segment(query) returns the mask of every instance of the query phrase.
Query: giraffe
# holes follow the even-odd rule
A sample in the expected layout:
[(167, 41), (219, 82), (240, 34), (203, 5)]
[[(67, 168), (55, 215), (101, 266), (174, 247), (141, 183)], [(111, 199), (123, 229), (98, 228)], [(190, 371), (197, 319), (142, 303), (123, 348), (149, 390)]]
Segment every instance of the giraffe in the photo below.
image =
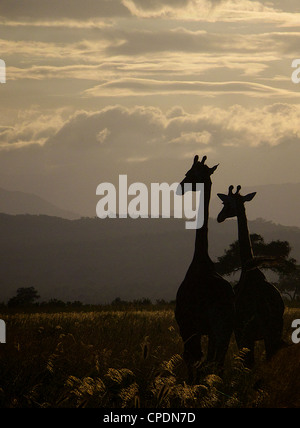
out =
[(241, 268), (241, 276), (234, 290), (235, 294), (235, 305), (236, 317), (234, 331), (237, 344), (239, 349), (246, 348), (250, 351), (245, 356), (245, 363), (248, 367), (252, 367), (255, 361), (254, 356), (255, 341), (264, 340), (267, 360), (269, 360), (284, 343), (282, 339), (284, 304), (281, 296), (276, 287), (267, 281), (265, 276), (256, 265), (249, 234), (247, 217), (244, 203), (250, 201), (255, 197), (256, 192), (250, 193), (244, 196), (240, 194), (241, 186), (237, 186), (237, 191), (233, 193), (234, 186), (230, 186), (227, 195), (223, 194), (217, 194), (224, 206), (217, 218), (218, 223), (224, 222), (227, 218), (237, 217), (239, 246), (240, 250)]
[(206, 361), (214, 365), (217, 371), (221, 374), (230, 339), (233, 332), (234, 320), (234, 293), (231, 285), (215, 271), (215, 267), (208, 253), (208, 228), (209, 206), (212, 185), (211, 176), (219, 165), (210, 168), (205, 164), (206, 159), (205, 155), (200, 163), (197, 155), (190, 170), (186, 174), (184, 179), (180, 184), (180, 193), (184, 194), (184, 183), (192, 184), (192, 190), (196, 191), (196, 183), (204, 183), (204, 222), (202, 227), (196, 230), (195, 244), (193, 257), (184, 279), (177, 292), (176, 299), (175, 316), (184, 345), (183, 358), (188, 370), (188, 382), (196, 381), (202, 362), (203, 355), (201, 341), (203, 335), (208, 336), (208, 345)]

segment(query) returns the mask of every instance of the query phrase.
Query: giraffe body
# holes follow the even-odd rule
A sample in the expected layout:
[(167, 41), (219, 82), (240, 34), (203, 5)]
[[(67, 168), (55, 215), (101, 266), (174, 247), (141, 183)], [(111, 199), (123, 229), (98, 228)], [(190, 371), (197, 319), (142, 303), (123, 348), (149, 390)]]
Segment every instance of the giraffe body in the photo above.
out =
[(176, 298), (176, 306), (175, 315), (184, 344), (184, 355), (186, 360), (193, 364), (202, 360), (203, 356), (201, 344), (201, 336), (206, 335), (209, 339), (209, 347), (207, 357), (207, 362), (215, 362), (221, 366), (223, 365), (228, 346), (234, 325), (234, 316), (233, 291), (231, 285), (213, 270), (207, 272), (196, 266), (190, 266), (185, 278), (179, 288)]
[(247, 358), (248, 365), (253, 365), (254, 361), (254, 346), (256, 341), (260, 340), (264, 340), (267, 359), (271, 358), (274, 354), (282, 345), (283, 316), (284, 310), (284, 304), (280, 294), (276, 287), (268, 282), (262, 272), (258, 268), (242, 274), (235, 291), (236, 295), (235, 305), (236, 307), (235, 333), (236, 340), (239, 348), (248, 348), (250, 352)]
[(283, 326), (283, 316), (285, 307), (280, 293), (274, 285), (268, 282), (262, 271), (257, 267), (249, 268), (249, 262), (253, 261), (254, 257), (250, 239), (244, 202), (252, 200), (256, 193), (243, 196), (239, 194), (240, 186), (235, 194), (232, 193), (233, 186), (230, 186), (228, 195), (218, 194), (224, 205), (223, 209), (218, 216), (218, 222), (221, 222), (230, 217), (237, 217), (238, 221), (238, 230), (240, 253), (242, 269), (239, 281), (235, 288), (235, 323), (234, 330), (235, 336), (239, 349), (248, 348), (249, 352), (246, 357), (246, 364), (251, 367), (254, 363), (254, 352), (255, 342), (259, 340), (263, 340), (265, 344), (266, 355), (269, 360), (283, 344), (282, 336)]
[(196, 236), (194, 256), (184, 279), (177, 292), (176, 299), (175, 317), (178, 324), (181, 336), (184, 343), (184, 351), (183, 356), (188, 368), (190, 382), (194, 366), (198, 367), (203, 358), (201, 339), (203, 335), (208, 336), (208, 348), (206, 361), (222, 369), (234, 325), (234, 296), (232, 286), (216, 272), (214, 264), (208, 254), (208, 225), (209, 205), (211, 190), (211, 181), (210, 177), (217, 167), (210, 168), (204, 164), (206, 157), (202, 158), (202, 162), (198, 162), (198, 157), (196, 157), (193, 166), (181, 184), (182, 188), (185, 183), (204, 183), (204, 223), (202, 228), (196, 230)]

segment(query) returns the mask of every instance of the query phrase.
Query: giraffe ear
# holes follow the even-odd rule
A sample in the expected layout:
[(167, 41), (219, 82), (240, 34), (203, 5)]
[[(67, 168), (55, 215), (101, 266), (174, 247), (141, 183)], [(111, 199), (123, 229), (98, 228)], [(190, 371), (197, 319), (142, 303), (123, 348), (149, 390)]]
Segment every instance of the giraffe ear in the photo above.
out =
[(210, 169), (210, 175), (212, 175), (217, 168), (218, 168), (219, 164), (216, 165), (211, 168)]
[(226, 198), (227, 200), (228, 195), (223, 194), (219, 193), (216, 195), (222, 200), (220, 201), (225, 202)]
[(256, 193), (257, 192), (252, 192), (254, 193), (250, 193), (244, 196), (243, 195), (243, 200), (244, 202), (249, 201), (250, 201), (255, 197)]

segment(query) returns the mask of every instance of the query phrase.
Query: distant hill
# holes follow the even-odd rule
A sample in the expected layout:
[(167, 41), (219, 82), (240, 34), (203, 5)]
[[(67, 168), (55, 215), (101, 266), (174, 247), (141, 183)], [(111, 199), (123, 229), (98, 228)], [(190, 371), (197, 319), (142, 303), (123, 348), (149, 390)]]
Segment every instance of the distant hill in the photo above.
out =
[[(247, 213), (248, 219), (253, 220), (258, 218), (262, 218), (270, 220), (277, 224), (300, 227), (300, 183), (289, 183), (285, 184), (281, 184), (259, 185), (242, 187), (242, 194), (250, 192), (256, 191), (257, 195), (247, 206)], [(68, 199), (68, 195), (66, 195), (65, 200), (55, 204), (48, 203), (46, 195), (45, 199), (33, 194), (22, 192), (5, 190), (0, 188), (0, 212), (13, 215), (18, 214), (26, 214), (37, 215), (41, 214), (69, 219), (77, 219), (83, 216), (87, 215), (92, 218), (95, 214), (95, 203), (94, 194), (90, 195), (91, 199), (88, 204), (86, 200), (81, 201), (81, 196), (79, 192), (77, 199), (78, 209), (75, 213), (63, 208), (73, 206)], [(210, 216), (215, 219), (223, 206), (216, 193), (226, 193), (228, 189), (227, 184), (221, 187), (214, 185), (212, 195), (210, 207)], [(240, 183), (233, 183), (235, 186)]]
[[(276, 223), (289, 226), (295, 226), (300, 227), (300, 183), (287, 183), (285, 184), (257, 185), (249, 187), (242, 187), (241, 194), (246, 194), (252, 192), (257, 192), (255, 198), (247, 206), (247, 215), (248, 219), (264, 218), (269, 219)], [(210, 207), (210, 215), (215, 219), (222, 208), (221, 200), (213, 194)], [(214, 189), (215, 193), (227, 193), (228, 188), (224, 187), (221, 191)], [(240, 183), (232, 183), (236, 186)]]
[(70, 211), (62, 209), (34, 194), (17, 191), (10, 191), (0, 188), (0, 213), (13, 214), (40, 214), (59, 217), (70, 219), (80, 218), (80, 216)]
[[(33, 286), (38, 290), (43, 301), (54, 298), (70, 301), (79, 300), (86, 303), (99, 303), (110, 302), (117, 297), (128, 300), (148, 297), (154, 300), (159, 299), (173, 300), (179, 285), (183, 279), (192, 257), (194, 245), (195, 231), (185, 229), (183, 219), (113, 219), (101, 220), (97, 218), (84, 218), (77, 220), (72, 220), (40, 215), (10, 215), (0, 214), (0, 301), (6, 301), (16, 293), (17, 288)], [(249, 221), (250, 233), (259, 233), (264, 237), (266, 242), (277, 239), (289, 241), (293, 248), (292, 256), (300, 261), (300, 229), (295, 227), (286, 227), (262, 220)], [(225, 248), (237, 238), (237, 221), (232, 220), (219, 224), (214, 220), (209, 221), (209, 250), (213, 259), (223, 254)]]

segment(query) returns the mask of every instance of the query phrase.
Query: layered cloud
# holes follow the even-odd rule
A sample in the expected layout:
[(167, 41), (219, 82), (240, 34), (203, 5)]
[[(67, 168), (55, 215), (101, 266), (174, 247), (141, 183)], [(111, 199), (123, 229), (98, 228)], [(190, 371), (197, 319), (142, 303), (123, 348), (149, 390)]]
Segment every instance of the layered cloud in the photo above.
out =
[[(91, 39), (83, 39), (70, 43), (55, 43), (50, 41), (44, 42), (30, 39), (26, 41), (16, 40), (0, 39), (1, 56), (14, 56), (18, 55), (22, 57), (40, 58), (42, 55), (47, 58), (68, 59), (78, 58), (82, 63), (95, 62), (101, 63), (103, 59), (118, 57), (131, 57), (133, 62), (139, 56), (143, 58), (147, 56), (163, 62), (162, 53), (169, 55), (177, 53), (181, 53), (182, 62), (189, 61), (189, 54), (192, 62), (195, 62), (194, 54), (203, 55), (218, 55), (214, 62), (224, 61), (228, 55), (234, 54), (241, 59), (254, 57), (261, 60), (265, 57), (279, 58), (285, 55), (297, 55), (300, 41), (300, 31), (286, 32), (261, 32), (257, 34), (243, 34), (236, 31), (233, 35), (224, 31), (218, 33), (204, 30), (192, 31), (182, 27), (178, 27), (168, 30), (119, 29), (114, 26), (109, 26), (98, 31), (97, 36)], [(201, 62), (199, 57), (197, 62)]]
[(300, 31), (294, 31), (290, 32), (282, 31), (265, 32), (261, 31), (257, 34), (245, 33), (235, 31), (233, 34), (225, 31), (216, 32), (203, 30), (192, 31), (182, 27), (177, 27), (167, 31), (165, 30), (125, 30), (110, 29), (107, 33), (109, 40), (109, 33), (113, 33), (114, 41), (108, 44), (105, 54), (112, 55), (124, 55), (131, 56), (167, 52), (177, 52), (189, 54), (208, 54), (225, 55), (233, 52), (241, 55), (265, 53), (288, 54), (297, 54), (300, 38)]
[(26, 0), (21, 2), (17, 0), (1, 0), (0, 16), (7, 21), (8, 25), (26, 25), (34, 22), (47, 23), (55, 22), (66, 21), (73, 25), (78, 21), (78, 27), (86, 19), (92, 27), (96, 19), (121, 18), (128, 18), (132, 17), (143, 18), (194, 20), (210, 22), (272, 22), (278, 25), (297, 25), (297, 16), (292, 13), (297, 6), (294, 0), (289, 0), (283, 3), (278, 0), (271, 2), (264, 0), (257, 1), (249, 0), (86, 0), (84, 4), (79, 0), (72, 0), (72, 8), (68, 0), (53, 0), (49, 2), (42, 2), (38, 0)]
[(55, 79), (91, 80), (95, 82), (84, 92), (84, 96), (117, 96), (173, 94), (199, 94), (238, 93), (261, 97), (298, 97), (294, 87), (286, 87), (291, 75), (291, 60), (298, 55), (300, 32), (268, 32), (256, 34), (231, 34), (211, 32), (204, 30), (191, 31), (181, 27), (174, 28), (168, 31), (164, 30), (124, 29), (111, 26), (97, 30), (97, 38), (81, 40), (72, 43), (44, 42), (32, 40), (25, 41), (0, 39), (0, 49), (8, 64), (7, 77), (10, 81), (24, 79), (44, 80)]
[(283, 97), (296, 96), (294, 92), (291, 93), (288, 91), (256, 83), (238, 81), (220, 82), (186, 81), (162, 81), (146, 79), (120, 79), (120, 80), (104, 83), (84, 92), (88, 96), (123, 96), (138, 95), (142, 96), (149, 95), (185, 94), (202, 95), (200, 94), (214, 96), (218, 94), (241, 94), (256, 97)]
[(182, 13), (190, 14), (201, 11), (207, 11), (214, 7), (226, 2), (226, 0), (86, 0), (83, 6), (82, 0), (72, 0), (72, 6), (71, 8), (69, 0), (53, 0), (50, 2), (42, 2), (39, 0), (26, 0), (21, 2), (17, 0), (1, 0), (0, 16), (12, 19), (26, 19), (30, 20), (43, 19), (47, 21), (67, 18), (72, 19), (86, 19), (98, 17), (106, 18), (135, 16), (140, 17), (157, 17), (162, 16), (175, 17), (182, 16)]
[(67, 117), (65, 111), (58, 114), (39, 115), (36, 111), (30, 112), (13, 127), (0, 126), (0, 177), (3, 187), (19, 189), (39, 194), (58, 204), (85, 214), (93, 215), (95, 207), (95, 190), (98, 183), (106, 181), (116, 183), (119, 174), (129, 174), (130, 180), (145, 182), (173, 182), (180, 179), (189, 165), (195, 154), (209, 155), (210, 163), (222, 162), (224, 166), (223, 179), (228, 185), (237, 180), (247, 183), (268, 178), (270, 181), (277, 171), (288, 180), (298, 174), (297, 164), (300, 153), (299, 148), (300, 132), (298, 124), (300, 120), (300, 106), (277, 103), (264, 107), (246, 108), (236, 104), (227, 109), (219, 107), (203, 107), (193, 114), (187, 112), (179, 106), (164, 112), (158, 108), (140, 106), (132, 108), (121, 106), (110, 106), (94, 112), (80, 111)]
[(45, 151), (49, 149), (59, 151), (61, 147), (67, 147), (71, 149), (70, 153), (75, 150), (87, 150), (91, 149), (115, 151), (120, 160), (125, 159), (127, 154), (131, 156), (135, 153), (140, 157), (153, 158), (167, 153), (171, 146), (177, 150), (180, 157), (185, 156), (184, 152), (189, 145), (192, 150), (202, 145), (210, 146), (214, 150), (221, 146), (250, 146), (254, 147), (264, 144), (274, 147), (284, 143), (288, 139), (300, 138), (300, 130), (298, 126), (300, 119), (300, 106), (281, 103), (277, 103), (259, 108), (246, 108), (239, 105), (234, 105), (228, 109), (223, 109), (219, 107), (204, 107), (194, 114), (186, 112), (180, 107), (175, 107), (165, 113), (159, 108), (138, 106), (133, 108), (118, 106), (108, 107), (96, 112), (78, 111), (67, 119), (61, 114), (38, 115), (36, 111), (14, 126), (0, 128), (2, 142), (1, 146), (2, 150), (19, 149), (23, 146), (40, 143)]
[(72, 3), (68, 0), (51, 0), (51, 2), (36, 0), (26, 0), (22, 1), (16, 0), (1, 0), (0, 15), (10, 19), (27, 20), (31, 21), (37, 19), (43, 19), (47, 21), (52, 20), (60, 20), (66, 18), (83, 20), (98, 17), (108, 18), (111, 17), (123, 17), (130, 16), (130, 13), (121, 0), (85, 0), (84, 4), (81, 0), (72, 0)]

